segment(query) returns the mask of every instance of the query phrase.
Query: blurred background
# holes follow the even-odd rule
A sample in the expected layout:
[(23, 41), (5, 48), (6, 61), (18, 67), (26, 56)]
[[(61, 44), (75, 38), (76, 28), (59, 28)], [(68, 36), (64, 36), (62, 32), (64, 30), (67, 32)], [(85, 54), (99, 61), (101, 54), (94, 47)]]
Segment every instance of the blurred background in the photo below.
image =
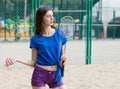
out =
[[(86, 22), (87, 10), (90, 8), (86, 8), (87, 6), (86, 7), (87, 0), (0, 0), (0, 42), (7, 41), (24, 41), (29, 40), (32, 35), (34, 35), (34, 27), (35, 15), (37, 8), (38, 8), (42, 5), (44, 5), (53, 8), (55, 20), (54, 21), (55, 28), (56, 27), (62, 28), (65, 32), (69, 40), (70, 39), (77, 39), (82, 40), (85, 36), (86, 38)], [(92, 0), (92, 16), (90, 17), (92, 20), (92, 38), (99, 39), (115, 39), (120, 38), (120, 9), (120, 1), (118, 0)]]

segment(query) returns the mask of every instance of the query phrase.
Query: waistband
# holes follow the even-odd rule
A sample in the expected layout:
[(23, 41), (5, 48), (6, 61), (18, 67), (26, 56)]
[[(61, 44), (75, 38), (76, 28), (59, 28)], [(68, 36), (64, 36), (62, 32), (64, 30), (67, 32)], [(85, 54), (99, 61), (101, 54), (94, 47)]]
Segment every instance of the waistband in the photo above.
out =
[(49, 66), (45, 66), (37, 64), (35, 65), (43, 69), (50, 71), (57, 71), (57, 65)]

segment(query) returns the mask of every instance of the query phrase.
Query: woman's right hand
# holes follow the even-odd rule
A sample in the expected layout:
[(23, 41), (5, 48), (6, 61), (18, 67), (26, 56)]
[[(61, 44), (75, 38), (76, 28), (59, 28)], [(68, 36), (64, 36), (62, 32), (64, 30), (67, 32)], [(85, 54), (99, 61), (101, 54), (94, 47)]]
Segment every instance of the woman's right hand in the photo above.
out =
[(5, 62), (5, 66), (9, 66), (14, 64), (16, 61), (15, 59), (11, 58), (7, 58)]

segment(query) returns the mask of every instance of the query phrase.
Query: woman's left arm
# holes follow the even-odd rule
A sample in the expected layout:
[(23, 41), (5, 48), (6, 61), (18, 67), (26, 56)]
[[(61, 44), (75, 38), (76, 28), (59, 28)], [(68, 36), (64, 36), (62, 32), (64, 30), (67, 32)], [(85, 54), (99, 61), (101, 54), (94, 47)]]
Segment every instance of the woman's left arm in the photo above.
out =
[(60, 64), (61, 66), (65, 65), (66, 60), (65, 49), (65, 45), (63, 45), (62, 48), (62, 55)]

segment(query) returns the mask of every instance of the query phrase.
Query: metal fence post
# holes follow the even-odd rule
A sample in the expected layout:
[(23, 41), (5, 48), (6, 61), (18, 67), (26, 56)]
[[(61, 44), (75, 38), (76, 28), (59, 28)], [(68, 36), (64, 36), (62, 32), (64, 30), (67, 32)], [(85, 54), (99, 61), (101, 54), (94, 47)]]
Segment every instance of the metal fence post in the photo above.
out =
[(5, 1), (5, 10), (4, 14), (5, 18), (4, 16), (5, 21), (4, 24), (5, 22), (4, 34), (4, 41), (6, 41), (6, 19), (7, 21), (6, 16), (6, 0)]
[(87, 0), (86, 4), (87, 8), (87, 23), (86, 36), (86, 64), (91, 64), (91, 37), (92, 23), (92, 12), (93, 0)]
[(19, 40), (18, 31), (18, 18), (19, 20), (18, 13), (18, 0), (17, 0), (16, 4), (15, 8), (16, 6), (15, 11), (15, 27), (14, 25), (15, 33), (15, 41), (18, 41)]
[(116, 17), (116, 13), (114, 9), (113, 14), (113, 25), (114, 23), (113, 30), (113, 39), (115, 39), (116, 35), (115, 36), (116, 32), (116, 25), (115, 27), (116, 22), (116, 18), (114, 17)]
[(38, 0), (37, 2), (37, 6), (39, 9), (40, 5), (40, 0)]
[[(97, 26), (97, 29), (95, 29), (95, 33), (96, 33), (96, 39), (99, 39), (100, 38), (100, 26), (99, 25)], [(99, 18), (100, 19), (100, 11), (97, 11), (97, 24), (100, 24)], [(96, 27), (95, 28), (96, 28)]]
[(34, 0), (32, 0), (32, 4), (31, 17), (31, 26), (32, 24), (31, 29), (31, 36), (32, 34), (33, 32), (34, 34), (34, 24), (35, 20), (33, 19), (35, 19), (34, 12)]
[[(83, 19), (83, 12), (80, 12), (80, 22), (79, 35), (79, 39), (82, 39), (82, 32), (83, 24), (82, 26), (83, 22), (82, 23)], [(83, 0), (81, 2), (80, 10), (83, 10)]]

